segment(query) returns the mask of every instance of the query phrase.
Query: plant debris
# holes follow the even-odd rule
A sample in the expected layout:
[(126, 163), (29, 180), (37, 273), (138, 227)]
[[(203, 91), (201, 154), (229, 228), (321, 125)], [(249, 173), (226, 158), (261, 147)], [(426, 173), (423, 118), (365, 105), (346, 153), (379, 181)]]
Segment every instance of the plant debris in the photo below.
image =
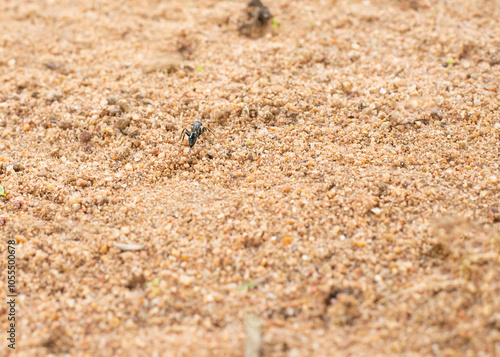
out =
[(123, 251), (136, 251), (144, 249), (144, 246), (139, 244), (128, 244), (118, 243), (114, 243), (114, 245), (113, 246)]
[(241, 19), (239, 21), (240, 23), (238, 29), (240, 35), (246, 36), (250, 38), (256, 39), (261, 37), (268, 33), (273, 24), (273, 17), (269, 9), (259, 0), (251, 0), (248, 4)]

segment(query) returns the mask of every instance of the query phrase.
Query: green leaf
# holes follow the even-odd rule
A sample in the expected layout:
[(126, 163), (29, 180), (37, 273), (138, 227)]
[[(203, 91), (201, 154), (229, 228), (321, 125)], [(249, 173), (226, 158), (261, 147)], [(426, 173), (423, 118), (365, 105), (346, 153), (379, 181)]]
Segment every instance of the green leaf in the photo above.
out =
[(5, 189), (2, 187), (4, 186), (0, 186), (0, 196), (7, 197), (5, 193)]
[(250, 283), (246, 283), (240, 286), (238, 289), (240, 291), (244, 290), (246, 288), (251, 288), (257, 286), (257, 283), (253, 282), (248, 282)]
[(276, 29), (278, 28), (278, 23), (276, 19), (277, 18), (273, 18), (273, 28)]
[(200, 73), (202, 70), (202, 66), (198, 66), (197, 69)]

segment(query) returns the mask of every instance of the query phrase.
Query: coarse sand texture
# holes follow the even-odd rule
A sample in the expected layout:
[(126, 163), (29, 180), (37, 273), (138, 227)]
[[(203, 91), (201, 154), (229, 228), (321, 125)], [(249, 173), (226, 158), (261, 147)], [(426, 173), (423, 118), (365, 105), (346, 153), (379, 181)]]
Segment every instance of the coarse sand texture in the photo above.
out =
[[(500, 356), (500, 2), (496, 0), (286, 0), (266, 1), (172, 0), (0, 0), (0, 289), (3, 301), (8, 297), (8, 241), (15, 241), (16, 288), (16, 351), (8, 348), (8, 304), (0, 303), (0, 356), (233, 356), (292, 357), (315, 356)], [(190, 148), (182, 129), (192, 130), (195, 120), (207, 129)]]

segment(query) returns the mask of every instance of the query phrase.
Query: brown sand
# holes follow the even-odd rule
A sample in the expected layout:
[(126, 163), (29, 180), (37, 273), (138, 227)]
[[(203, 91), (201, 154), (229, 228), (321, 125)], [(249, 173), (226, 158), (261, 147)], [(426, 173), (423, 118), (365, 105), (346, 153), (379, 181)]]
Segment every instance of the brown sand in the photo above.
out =
[[(0, 199), (1, 292), (6, 292), (6, 239), (17, 239), (18, 298), (17, 356), (243, 356), (245, 336), (244, 317), (255, 313), (262, 322), (264, 356), (346, 356), (381, 355), (500, 356), (500, 182), (499, 157), (500, 128), (500, 3), (492, 0), (320, 1), (267, 1), (276, 21), (265, 36), (256, 39), (240, 36), (237, 26), (245, 1), (83, 1), (0, 1), (0, 182), (8, 196)], [(199, 119), (216, 133), (202, 136), (193, 149), (178, 143), (180, 131)], [(0, 306), (2, 332), (7, 326), (5, 303)], [(10, 355), (3, 334), (0, 355)]]

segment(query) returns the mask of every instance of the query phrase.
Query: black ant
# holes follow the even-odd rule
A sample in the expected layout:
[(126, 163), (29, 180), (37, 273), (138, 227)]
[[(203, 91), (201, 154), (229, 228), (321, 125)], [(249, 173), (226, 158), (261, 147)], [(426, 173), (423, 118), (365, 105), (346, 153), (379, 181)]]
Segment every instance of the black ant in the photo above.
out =
[(190, 147), (192, 148), (195, 144), (197, 140), (206, 130), (213, 134), (214, 136), (212, 129), (211, 131), (208, 127), (204, 127), (201, 121), (196, 121), (192, 124), (191, 131), (188, 130), (184, 128), (181, 135), (181, 140), (185, 137), (183, 136), (188, 136), (188, 142)]

